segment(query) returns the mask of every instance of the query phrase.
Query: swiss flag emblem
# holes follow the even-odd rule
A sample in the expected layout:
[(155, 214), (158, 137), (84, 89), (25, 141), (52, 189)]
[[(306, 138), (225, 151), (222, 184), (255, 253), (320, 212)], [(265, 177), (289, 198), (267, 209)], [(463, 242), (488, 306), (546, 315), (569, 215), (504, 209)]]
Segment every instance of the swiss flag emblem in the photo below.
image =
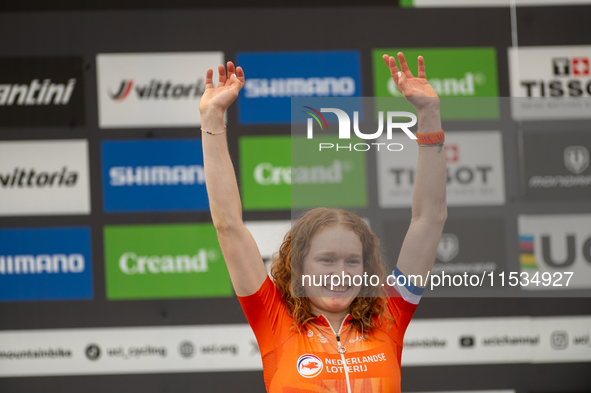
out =
[(572, 59), (572, 63), (573, 75), (578, 76), (588, 76), (590, 73), (590, 67), (589, 58), (583, 57), (576, 57)]
[(455, 144), (446, 144), (444, 146), (446, 158), (446, 162), (449, 163), (454, 163), (458, 161), (459, 159), (459, 150), (457, 145)]

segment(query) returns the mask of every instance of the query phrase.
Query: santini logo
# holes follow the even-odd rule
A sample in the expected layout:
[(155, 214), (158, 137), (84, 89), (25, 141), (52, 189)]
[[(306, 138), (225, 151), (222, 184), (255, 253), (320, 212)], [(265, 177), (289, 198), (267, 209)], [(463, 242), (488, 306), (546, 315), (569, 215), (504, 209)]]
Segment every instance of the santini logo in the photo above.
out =
[(63, 187), (61, 186), (71, 187), (75, 186), (78, 178), (78, 172), (72, 171), (68, 171), (67, 167), (63, 167), (61, 171), (49, 172), (37, 171), (33, 168), (29, 169), (20, 168), (16, 167), (12, 173), (0, 174), (0, 185), (4, 188), (12, 188), (17, 187), (21, 188), (26, 187)]
[(41, 83), (39, 79), (34, 79), (28, 84), (0, 84), (0, 106), (10, 106), (15, 104), (20, 106), (25, 105), (29, 106), (34, 105), (67, 105), (69, 102), (75, 87), (76, 79), (69, 79), (68, 84), (52, 83), (50, 79), (46, 79)]
[(252, 98), (281, 97), (296, 97), (300, 96), (304, 97), (313, 96), (323, 97), (332, 96), (342, 96), (346, 97), (354, 95), (356, 90), (354, 78), (348, 77), (343, 77), (337, 78), (331, 77), (313, 78), (274, 78), (269, 80), (265, 78), (255, 79), (248, 79), (245, 84), (245, 98)]
[[(324, 117), (321, 113), (333, 113), (337, 116), (339, 123), (339, 139), (351, 139), (351, 121), (349, 116), (345, 111), (335, 108), (321, 108), (320, 111), (310, 107), (303, 107), (314, 112), (302, 111), (313, 117), (319, 125), (321, 129), (324, 129), (318, 117), (320, 117), (328, 130), (328, 126)], [(417, 123), (417, 118), (413, 113), (407, 112), (403, 112), (387, 111), (387, 140), (392, 139), (392, 133), (393, 129), (401, 129), (412, 141), (418, 138), (408, 129)], [(370, 143), (345, 144), (341, 145), (336, 143), (336, 151), (343, 150), (368, 151), (374, 146), (379, 152), (381, 145), (385, 145), (389, 151), (402, 151), (403, 145), (399, 143)], [(368, 134), (362, 133), (359, 128), (359, 115), (358, 111), (354, 111), (353, 129), (356, 137), (366, 140), (371, 140), (379, 138), (382, 134), (384, 129), (384, 115), (383, 111), (378, 111), (378, 131)], [(313, 139), (313, 119), (308, 117), (307, 126), (307, 139)], [(335, 148), (335, 144), (331, 143), (319, 143), (319, 151)], [(403, 117), (412, 119), (408, 122), (394, 122), (395, 117)]]
[(187, 99), (191, 98), (196, 99), (200, 98), (204, 90), (203, 80), (199, 80), (194, 84), (184, 84), (180, 83), (174, 84), (169, 81), (151, 80), (149, 84), (135, 84), (133, 79), (127, 80), (123, 79), (116, 93), (109, 92), (109, 97), (115, 101), (120, 102), (126, 99), (132, 91), (135, 91), (137, 98), (141, 100), (151, 99), (155, 100), (162, 99)]
[(191, 165), (189, 166), (181, 165), (175, 166), (160, 166), (130, 167), (113, 167), (109, 168), (110, 186), (165, 186), (204, 184), (205, 179), (203, 166), (197, 165)]
[(40, 254), (38, 255), (0, 255), (0, 275), (11, 274), (31, 274), (52, 273), (80, 273), (84, 271), (85, 267), (85, 260), (83, 255), (79, 254), (72, 254), (68, 255), (62, 254)]
[(129, 275), (140, 274), (179, 273), (204, 272), (208, 272), (208, 262), (217, 258), (217, 252), (213, 250), (200, 249), (196, 254), (192, 256), (188, 255), (140, 256), (132, 252), (127, 252), (122, 255), (119, 260), (119, 267), (122, 272)]

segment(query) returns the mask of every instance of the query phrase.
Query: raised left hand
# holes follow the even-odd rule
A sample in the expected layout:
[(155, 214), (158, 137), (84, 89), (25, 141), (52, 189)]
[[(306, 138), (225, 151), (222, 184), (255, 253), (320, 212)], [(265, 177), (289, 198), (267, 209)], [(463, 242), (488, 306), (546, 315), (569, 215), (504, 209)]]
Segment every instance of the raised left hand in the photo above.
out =
[(412, 73), (409, 69), (408, 65), (402, 52), (398, 52), (397, 56), (400, 63), (400, 71), (397, 66), (396, 59), (384, 53), (383, 58), (391, 73), (391, 75), (400, 93), (418, 110), (433, 107), (439, 107), (439, 99), (437, 94), (427, 81), (426, 77), (424, 57), (418, 56), (418, 76), (414, 77)]

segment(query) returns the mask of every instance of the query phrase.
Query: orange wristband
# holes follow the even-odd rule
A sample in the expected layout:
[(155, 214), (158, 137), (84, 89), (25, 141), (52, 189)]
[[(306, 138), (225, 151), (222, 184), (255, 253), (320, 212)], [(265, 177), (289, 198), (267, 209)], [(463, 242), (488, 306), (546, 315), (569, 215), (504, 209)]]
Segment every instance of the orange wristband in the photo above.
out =
[(444, 130), (439, 130), (441, 131), (422, 134), (417, 131), (416, 135), (417, 137), (417, 141), (419, 145), (438, 145), (443, 143), (445, 140)]

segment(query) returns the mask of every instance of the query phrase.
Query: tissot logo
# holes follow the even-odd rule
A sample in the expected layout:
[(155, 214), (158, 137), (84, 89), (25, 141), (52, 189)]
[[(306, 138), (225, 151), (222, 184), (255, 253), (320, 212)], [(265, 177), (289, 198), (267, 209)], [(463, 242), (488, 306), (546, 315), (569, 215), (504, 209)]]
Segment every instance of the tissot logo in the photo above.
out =
[(589, 57), (574, 57), (572, 58), (564, 57), (562, 58), (552, 58), (553, 69), (554, 75), (559, 76), (567, 76), (571, 75), (576, 76), (588, 76), (590, 68)]
[(82, 59), (75, 57), (33, 57), (29, 58), (0, 58), (0, 117), (2, 121), (0, 127), (29, 126), (75, 126), (84, 124), (84, 102), (82, 66)]
[(170, 81), (164, 81), (152, 79), (149, 83), (143, 84), (135, 84), (133, 80), (123, 80), (120, 85), (116, 93), (109, 92), (109, 96), (115, 101), (120, 102), (126, 99), (133, 92), (135, 97), (139, 100), (143, 100), (190, 99), (199, 99), (203, 93), (204, 89), (204, 79), (199, 79), (195, 84), (190, 84), (174, 83)]
[[(497, 131), (457, 132), (446, 132), (446, 141), (449, 141), (449, 148), (446, 148), (447, 170), (447, 200), (449, 206), (477, 205), (481, 204), (488, 205), (504, 204), (505, 198), (501, 134)], [(397, 153), (398, 159), (394, 161), (390, 157), (389, 153), (385, 148), (377, 152), (379, 197), (380, 207), (384, 208), (399, 207), (410, 207), (412, 203), (412, 194), (416, 169), (408, 163), (416, 162), (419, 148), (413, 143), (407, 143), (404, 150)], [(394, 135), (392, 141), (400, 143), (406, 138)], [(381, 142), (387, 141), (382, 137)]]

